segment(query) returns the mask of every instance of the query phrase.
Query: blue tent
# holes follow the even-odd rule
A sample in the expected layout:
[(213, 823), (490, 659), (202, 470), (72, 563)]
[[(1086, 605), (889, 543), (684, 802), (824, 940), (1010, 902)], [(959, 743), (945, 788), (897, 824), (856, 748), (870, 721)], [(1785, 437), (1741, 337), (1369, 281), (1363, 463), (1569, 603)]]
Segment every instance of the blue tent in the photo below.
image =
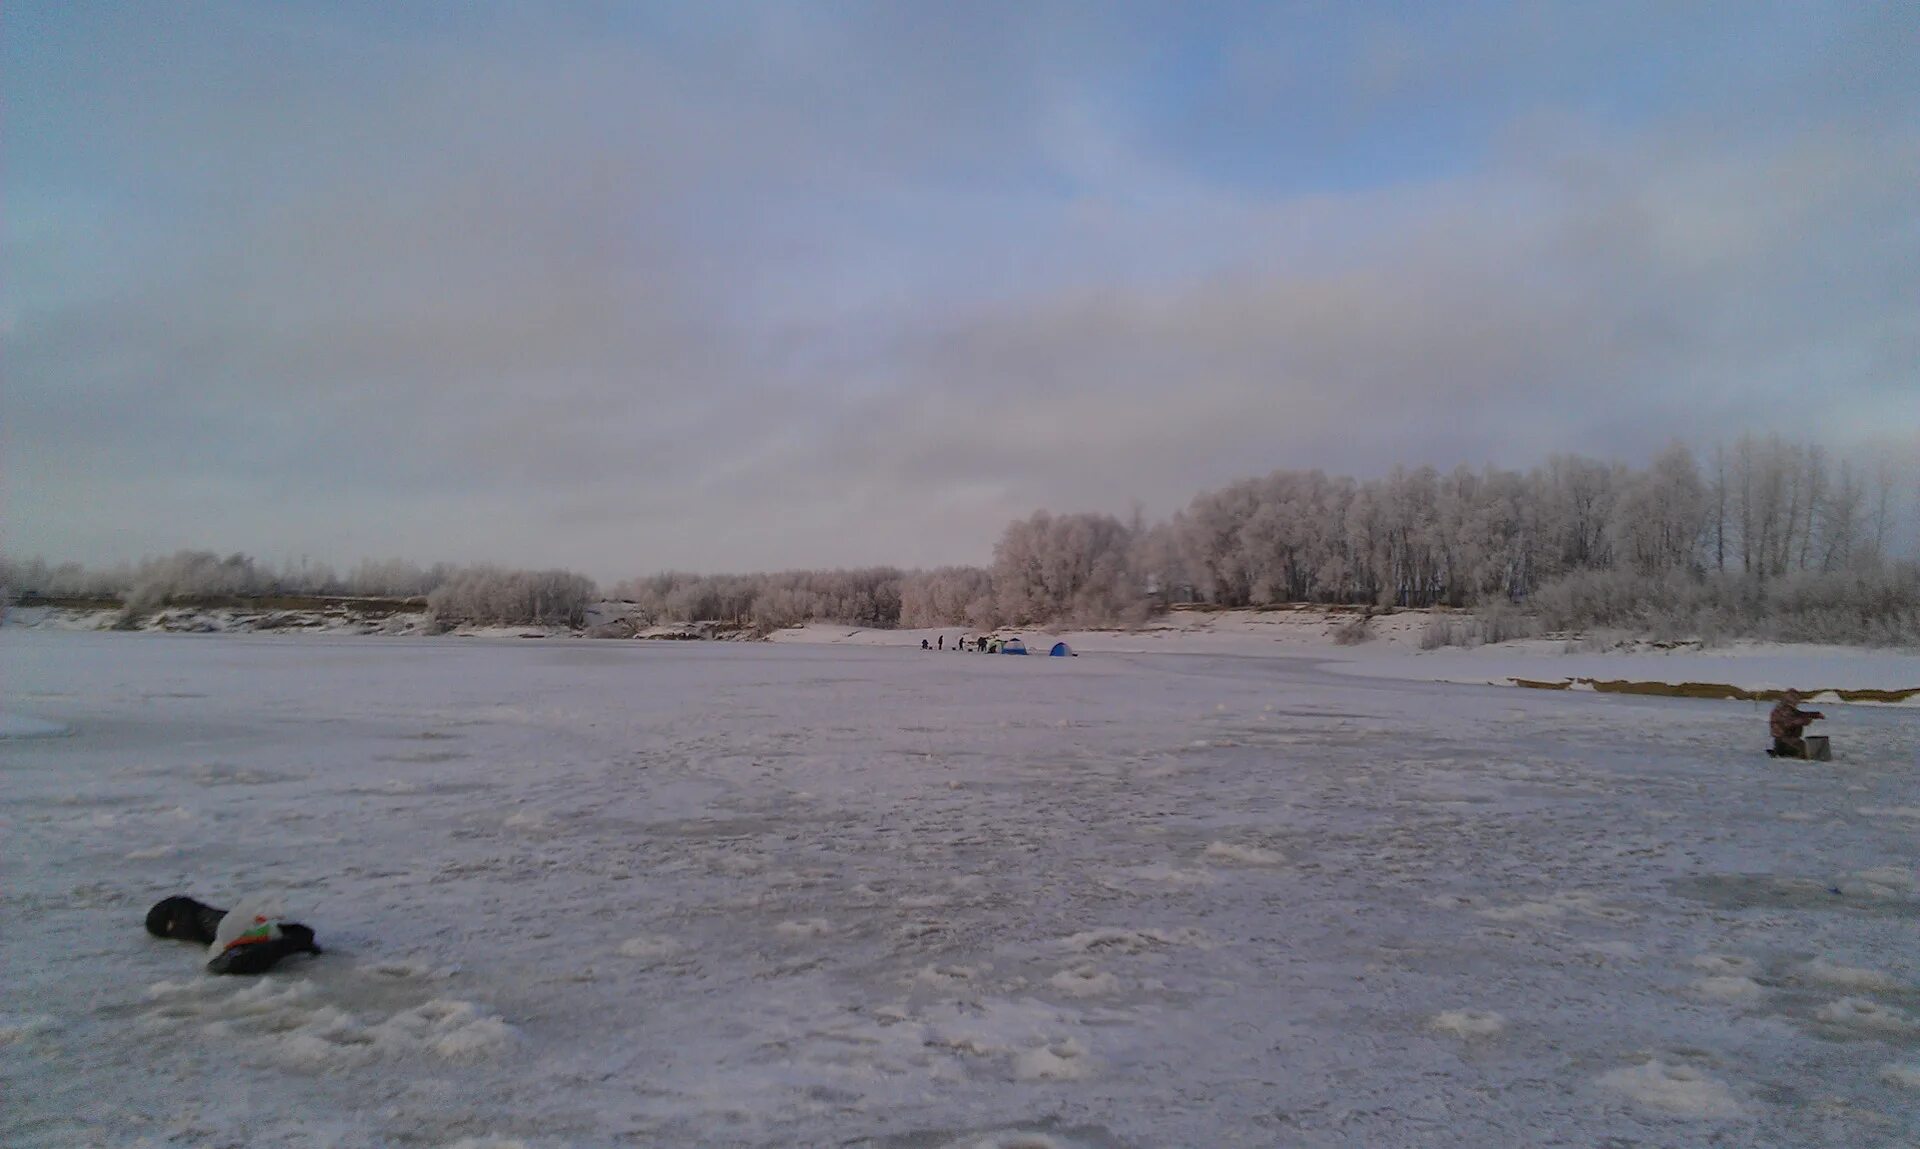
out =
[(1068, 657), (1077, 656), (1063, 640), (1055, 643), (1050, 651), (1050, 656), (1055, 657)]
[(1018, 638), (1014, 638), (1004, 641), (1000, 653), (1014, 655), (1028, 655), (1027, 651), (1022, 640)]

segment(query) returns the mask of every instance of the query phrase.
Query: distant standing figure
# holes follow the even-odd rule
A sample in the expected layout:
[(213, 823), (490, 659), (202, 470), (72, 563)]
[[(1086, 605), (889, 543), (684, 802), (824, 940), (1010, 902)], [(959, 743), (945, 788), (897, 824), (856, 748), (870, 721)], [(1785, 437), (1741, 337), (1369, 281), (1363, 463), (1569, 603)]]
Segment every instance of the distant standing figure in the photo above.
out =
[(944, 634), (937, 636), (936, 645), (936, 650), (944, 650)]
[(1770, 713), (1769, 726), (1774, 745), (1769, 754), (1774, 757), (1801, 758), (1805, 756), (1806, 744), (1802, 734), (1811, 721), (1824, 719), (1824, 714), (1817, 711), (1801, 711), (1797, 706), (1803, 696), (1793, 689), (1784, 691)]

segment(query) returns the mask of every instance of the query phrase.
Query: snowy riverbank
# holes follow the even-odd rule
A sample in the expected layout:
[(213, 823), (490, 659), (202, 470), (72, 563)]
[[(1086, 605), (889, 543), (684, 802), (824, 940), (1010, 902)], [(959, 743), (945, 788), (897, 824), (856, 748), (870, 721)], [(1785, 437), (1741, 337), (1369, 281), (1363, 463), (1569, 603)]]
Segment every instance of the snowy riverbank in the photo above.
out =
[[(1091, 631), (1002, 628), (994, 633), (1020, 636), (1036, 656), (1062, 640), (1082, 654), (1157, 654), (1316, 657), (1359, 676), (1499, 685), (1531, 683), (1590, 689), (1592, 683), (1708, 684), (1761, 693), (1793, 688), (1816, 695), (1823, 704), (1843, 701), (1834, 691), (1877, 691), (1911, 695), (1895, 702), (1920, 705), (1920, 651), (1738, 642), (1705, 650), (1696, 645), (1569, 637), (1425, 649), (1434, 626), (1465, 617), (1453, 612), (1406, 610), (1368, 619), (1365, 641), (1344, 643), (1341, 634), (1360, 617), (1353, 612), (1303, 608), (1266, 611), (1176, 611), (1133, 629)], [(136, 627), (140, 633), (420, 636), (430, 632), (423, 608), (372, 615), (346, 611), (277, 611), (175, 608), (154, 613)], [(635, 627), (619, 625), (621, 604), (605, 603), (592, 608), (585, 627), (456, 627), (453, 637), (519, 639), (590, 637), (648, 640), (750, 640), (750, 632), (714, 623)], [(918, 649), (921, 642), (944, 642), (946, 656), (967, 628), (879, 629), (819, 623), (772, 632), (771, 643)], [(113, 630), (118, 612), (15, 608), (7, 625), (30, 630)]]
[[(1472, 647), (1422, 648), (1431, 625), (1437, 613), (1411, 610), (1373, 618), (1368, 641), (1344, 646), (1337, 637), (1355, 616), (1339, 612), (1302, 610), (1271, 612), (1240, 611), (1177, 613), (1133, 631), (1043, 631), (1003, 628), (995, 633), (1022, 636), (1029, 650), (1041, 655), (1057, 640), (1084, 654), (1166, 654), (1317, 658), (1343, 673), (1361, 676), (1508, 686), (1518, 682), (1570, 684), (1577, 690), (1594, 681), (1721, 684), (1744, 691), (1767, 692), (1783, 689), (1912, 692), (1903, 704), (1920, 705), (1920, 651), (1738, 642), (1715, 648), (1619, 641), (1610, 650), (1585, 639), (1522, 640)], [(816, 624), (774, 633), (771, 642), (917, 648), (922, 640), (953, 642), (962, 629), (878, 630)], [(1832, 694), (1820, 696), (1823, 702), (1842, 701)]]

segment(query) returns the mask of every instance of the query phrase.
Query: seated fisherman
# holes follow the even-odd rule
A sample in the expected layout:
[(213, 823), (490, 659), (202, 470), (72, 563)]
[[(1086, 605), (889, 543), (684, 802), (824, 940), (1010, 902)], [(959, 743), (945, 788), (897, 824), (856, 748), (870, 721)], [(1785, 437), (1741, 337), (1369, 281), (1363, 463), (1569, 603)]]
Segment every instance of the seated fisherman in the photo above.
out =
[(1817, 711), (1801, 711), (1797, 706), (1803, 696), (1793, 689), (1783, 692), (1769, 716), (1769, 726), (1774, 745), (1768, 754), (1774, 757), (1803, 758), (1807, 749), (1802, 733), (1812, 721), (1824, 718), (1824, 714)]

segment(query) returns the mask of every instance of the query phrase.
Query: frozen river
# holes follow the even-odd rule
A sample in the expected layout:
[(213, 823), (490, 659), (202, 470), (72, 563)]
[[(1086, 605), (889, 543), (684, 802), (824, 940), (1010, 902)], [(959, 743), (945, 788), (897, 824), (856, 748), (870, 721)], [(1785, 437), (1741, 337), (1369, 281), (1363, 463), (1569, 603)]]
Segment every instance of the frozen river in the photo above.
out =
[[(70, 732), (1, 740), (0, 1143), (10, 1146), (944, 1146), (1911, 1145), (1920, 1133), (1920, 711), (1828, 706), (1836, 763), (1775, 763), (1762, 756), (1764, 709), (1749, 705), (1338, 677), (1303, 659), (1154, 654), (1022, 659), (870, 647), (81, 634), (0, 632), (0, 707)], [(205, 977), (202, 951), (143, 933), (146, 906), (174, 892), (221, 904), (264, 891), (329, 949), (254, 980)]]

